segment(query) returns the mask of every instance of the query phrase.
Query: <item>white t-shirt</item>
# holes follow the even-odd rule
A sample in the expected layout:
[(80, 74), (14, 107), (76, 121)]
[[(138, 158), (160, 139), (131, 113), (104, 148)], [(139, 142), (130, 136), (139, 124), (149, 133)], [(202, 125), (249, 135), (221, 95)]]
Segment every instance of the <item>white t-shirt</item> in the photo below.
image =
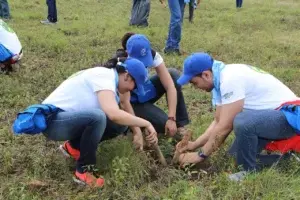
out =
[(232, 103), (242, 99), (244, 99), (244, 109), (252, 109), (256, 110), (271, 109), (275, 109), (279, 107), (282, 103), (299, 99), (291, 90), (275, 77), (260, 69), (250, 66), (242, 64), (228, 64), (220, 73), (220, 85), (221, 97), (216, 97), (216, 105), (223, 105)]
[(21, 44), (17, 36), (13, 30), (2, 20), (0, 18), (0, 44), (1, 44), (7, 49), (13, 53), (14, 55), (19, 54), (22, 48)]
[(108, 90), (112, 91), (116, 94), (116, 78), (115, 69), (110, 69), (102, 67), (96, 67), (77, 72), (71, 76), (66, 80), (47, 97), (43, 102), (43, 104), (51, 104), (62, 109), (66, 111), (77, 111), (90, 109), (101, 108), (98, 101), (97, 92), (103, 90)]
[(150, 67), (147, 68), (154, 68), (158, 67), (162, 62), (163, 64), (163, 59), (161, 55), (157, 52), (156, 51), (155, 56), (153, 60), (153, 65)]

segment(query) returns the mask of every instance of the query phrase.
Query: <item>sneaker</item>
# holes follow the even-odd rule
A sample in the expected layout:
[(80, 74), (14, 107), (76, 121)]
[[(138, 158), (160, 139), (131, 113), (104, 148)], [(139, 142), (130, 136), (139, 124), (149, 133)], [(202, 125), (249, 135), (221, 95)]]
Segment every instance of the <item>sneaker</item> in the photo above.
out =
[(84, 185), (88, 185), (88, 186), (101, 188), (103, 187), (105, 182), (104, 178), (103, 178), (96, 174), (97, 171), (93, 165), (91, 165), (83, 171), (85, 172), (83, 173), (81, 173), (76, 170), (75, 175), (73, 179), (76, 183)]
[(12, 19), (9, 15), (9, 17), (3, 17), (2, 20), (6, 22), (10, 21)]
[(180, 49), (166, 49), (165, 47), (164, 52), (164, 54), (171, 55), (179, 55), (177, 56), (187, 55), (187, 53), (179, 50)]
[(232, 181), (239, 182), (243, 180), (245, 178), (248, 173), (249, 172), (244, 171), (240, 171), (240, 172), (235, 173), (228, 176), (228, 178)]
[(75, 159), (76, 160), (78, 160), (80, 156), (80, 151), (74, 148), (70, 145), (69, 141), (66, 141), (64, 144), (59, 146), (60, 151), (67, 157), (69, 158), (71, 157)]
[(45, 20), (40, 21), (42, 24), (47, 25), (54, 25), (58, 23), (56, 22), (52, 22), (47, 19)]

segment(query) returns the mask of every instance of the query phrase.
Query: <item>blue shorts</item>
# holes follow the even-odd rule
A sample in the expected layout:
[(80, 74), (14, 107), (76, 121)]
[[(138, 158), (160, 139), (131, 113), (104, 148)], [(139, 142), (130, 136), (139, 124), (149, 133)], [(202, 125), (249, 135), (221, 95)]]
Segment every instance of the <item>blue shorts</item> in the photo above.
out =
[(13, 54), (1, 44), (0, 45), (0, 62), (3, 62), (12, 58), (13, 56)]

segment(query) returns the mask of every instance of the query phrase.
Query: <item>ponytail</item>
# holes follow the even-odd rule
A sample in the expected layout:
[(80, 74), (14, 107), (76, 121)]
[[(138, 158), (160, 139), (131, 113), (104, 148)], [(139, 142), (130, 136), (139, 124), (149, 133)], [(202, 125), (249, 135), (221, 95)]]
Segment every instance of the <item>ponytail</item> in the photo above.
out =
[(136, 33), (129, 32), (128, 33), (124, 33), (126, 34), (122, 37), (121, 41), (122, 47), (121, 49), (117, 49), (117, 51), (115, 53), (114, 58), (118, 58), (119, 56), (119, 58), (123, 57), (127, 58), (128, 56), (127, 52), (126, 51), (126, 45), (128, 40), (131, 36), (135, 34)]
[(128, 56), (127, 52), (125, 51), (127, 50), (121, 49), (117, 49), (117, 50), (114, 56), (116, 58), (120, 57), (124, 57), (127, 58)]
[(123, 63), (125, 62), (127, 58), (125, 57), (116, 57), (118, 58), (113, 58), (109, 59), (106, 63), (104, 63), (103, 67), (110, 69), (116, 68), (114, 69), (116, 69), (118, 73), (122, 73), (126, 72), (126, 70), (124, 66), (120, 65), (119, 66), (119, 62)]

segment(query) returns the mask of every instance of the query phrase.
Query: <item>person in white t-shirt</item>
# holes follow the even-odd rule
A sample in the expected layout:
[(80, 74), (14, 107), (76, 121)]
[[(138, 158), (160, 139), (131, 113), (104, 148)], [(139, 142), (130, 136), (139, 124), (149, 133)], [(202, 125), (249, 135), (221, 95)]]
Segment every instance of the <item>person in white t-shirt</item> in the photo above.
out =
[[(185, 59), (183, 69), (183, 74), (177, 81), (178, 84), (183, 85), (189, 83), (193, 84), (194, 86), (207, 92), (212, 92), (213, 102), (216, 106), (216, 110), (215, 119), (204, 133), (195, 141), (189, 142), (187, 146), (182, 148), (178, 143), (177, 148), (182, 153), (179, 158), (180, 163), (196, 163), (204, 161), (210, 155), (221, 145), (232, 130), (234, 131), (236, 138), (232, 149), (236, 155), (237, 164), (242, 166), (244, 170), (238, 173), (230, 175), (230, 180), (240, 180), (246, 175), (248, 171), (257, 171), (259, 167), (256, 162), (256, 158), (267, 143), (274, 140), (285, 139), (289, 138), (295, 135), (296, 131), (291, 127), (283, 113), (276, 109), (284, 103), (297, 100), (299, 99), (291, 90), (280, 81), (270, 74), (258, 68), (244, 64), (229, 64), (225, 65), (223, 62), (215, 60), (206, 53), (200, 52), (191, 55)], [(186, 151), (192, 151), (200, 147), (200, 152), (184, 153)]]
[(73, 158), (77, 161), (76, 167), (75, 178), (75, 182), (86, 184), (91, 186), (100, 187), (104, 186), (104, 179), (94, 176), (96, 160), (96, 152), (99, 141), (112, 138), (116, 132), (120, 134), (128, 129), (126, 126), (130, 126), (133, 130), (137, 127), (144, 127), (149, 133), (146, 139), (151, 145), (157, 143), (157, 134), (151, 123), (141, 118), (136, 117), (120, 109), (118, 105), (120, 99), (121, 106), (130, 101), (128, 93), (134, 89), (144, 92), (143, 84), (147, 78), (147, 73), (142, 62), (132, 58), (120, 58), (119, 60), (115, 59), (110, 60), (102, 67), (96, 67), (80, 71), (74, 74), (67, 79), (46, 98), (42, 103), (53, 105), (60, 109), (60, 112), (50, 117), (47, 123), (47, 128), (44, 132), (45, 136), (52, 140), (59, 141), (67, 141), (59, 149), (66, 155)]
[[(132, 33), (126, 33), (122, 39), (122, 45), (123, 49), (119, 49), (116, 54), (120, 57), (125, 56), (136, 58), (143, 62), (147, 70), (154, 69), (156, 73), (150, 77), (148, 81), (144, 85), (146, 93), (142, 95), (135, 90), (131, 92), (131, 105), (128, 106), (132, 113), (142, 118), (150, 121), (156, 129), (158, 133), (165, 133), (172, 137), (179, 139), (185, 132), (185, 127), (189, 122), (189, 118), (186, 107), (183, 94), (180, 86), (176, 82), (180, 75), (179, 71), (174, 68), (167, 68), (161, 55), (152, 49), (150, 42), (146, 36), (144, 35)], [(167, 97), (168, 113), (166, 113), (156, 105), (153, 104), (160, 99), (165, 93)]]
[(0, 19), (0, 67), (1, 71), (3, 71), (7, 73), (11, 71), (12, 71), (12, 65), (14, 64), (22, 58), (22, 47), (20, 42), (16, 34), (4, 21)]

